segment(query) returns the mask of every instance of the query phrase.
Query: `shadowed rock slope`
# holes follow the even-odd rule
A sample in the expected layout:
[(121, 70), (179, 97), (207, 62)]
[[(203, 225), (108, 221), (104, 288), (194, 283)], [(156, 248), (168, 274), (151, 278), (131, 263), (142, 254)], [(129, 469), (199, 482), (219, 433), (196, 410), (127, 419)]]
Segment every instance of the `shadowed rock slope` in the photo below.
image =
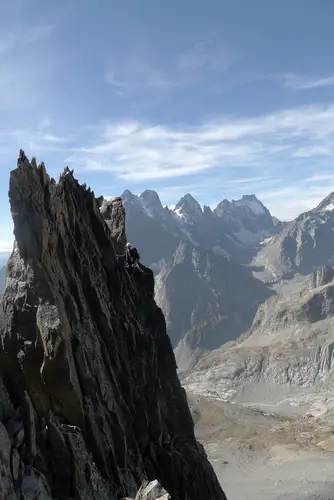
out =
[(248, 267), (240, 265), (229, 258), (195, 247), (188, 242), (182, 241), (173, 256), (162, 269), (156, 278), (156, 301), (164, 312), (169, 333), (173, 346), (177, 346), (176, 355), (179, 368), (184, 369), (182, 359), (185, 352), (196, 350), (210, 350), (218, 348), (223, 344), (236, 338), (250, 328), (259, 304), (265, 301), (273, 293), (260, 281), (254, 278)]
[(164, 488), (174, 500), (226, 499), (201, 445), (195, 440), (192, 420), (184, 391), (177, 378), (175, 360), (162, 313), (154, 301), (154, 282), (151, 270), (143, 267), (129, 275), (118, 258), (114, 247), (121, 249), (125, 241), (123, 208), (119, 198), (101, 207), (91, 191), (77, 182), (67, 168), (58, 183), (48, 177), (43, 164), (37, 166), (34, 159), (30, 163), (21, 150), (17, 168), (11, 172), (9, 193), (16, 242), (7, 267), (6, 287), (1, 303), (0, 333), (1, 337), (0, 356), (1, 377), (0, 398), (0, 499), (84, 499), (109, 500), (127, 497), (154, 498), (158, 496), (143, 496), (143, 488), (152, 491), (148, 481), (159, 481), (160, 498)]

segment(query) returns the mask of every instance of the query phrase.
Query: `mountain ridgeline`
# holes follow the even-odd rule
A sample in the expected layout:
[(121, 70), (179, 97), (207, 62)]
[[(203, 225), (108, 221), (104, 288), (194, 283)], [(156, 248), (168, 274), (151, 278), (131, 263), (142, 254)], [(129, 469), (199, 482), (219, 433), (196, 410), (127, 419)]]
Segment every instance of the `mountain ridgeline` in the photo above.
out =
[(263, 240), (277, 234), (277, 230), (280, 224), (254, 195), (244, 196), (241, 200), (233, 201), (224, 200), (213, 210), (207, 206), (202, 209), (198, 202), (189, 194), (182, 197), (173, 210), (163, 207), (157, 193), (147, 189), (139, 197), (127, 190), (123, 193), (122, 197), (127, 214), (127, 233), (141, 251), (144, 263), (156, 271), (160, 270), (165, 260), (166, 262), (176, 250), (181, 240), (186, 240), (196, 247), (211, 250), (218, 255), (229, 257), (233, 256), (238, 262), (247, 263), (252, 259)]
[(251, 268), (247, 265), (261, 248), (261, 243), (277, 233), (282, 224), (271, 216), (266, 207), (253, 195), (247, 195), (236, 201), (222, 200), (214, 210), (206, 206), (202, 209), (198, 202), (189, 194), (182, 197), (173, 210), (162, 206), (157, 192), (146, 190), (138, 197), (127, 191), (122, 196), (127, 216), (127, 233), (130, 239), (139, 248), (143, 262), (154, 270), (156, 285), (156, 299), (165, 314), (168, 332), (175, 350), (178, 365), (181, 370), (189, 368), (198, 357), (207, 351), (220, 347), (224, 342), (233, 341), (250, 327), (258, 306), (274, 293), (266, 284), (254, 277)]
[(325, 264), (334, 265), (334, 193), (331, 193), (315, 208), (298, 216), (297, 218), (288, 224), (272, 239), (263, 248), (254, 259), (254, 265), (265, 265), (274, 277), (278, 279), (283, 278), (291, 278), (297, 273), (305, 275), (310, 273), (316, 268)]
[(11, 172), (9, 195), (14, 226), (15, 244), (7, 266), (6, 286), (0, 303), (0, 464), (2, 473), (0, 499), (113, 500), (124, 498), (192, 500), (207, 498), (224, 500), (225, 496), (202, 447), (194, 438), (194, 427), (185, 393), (177, 377), (175, 360), (162, 312), (154, 301), (154, 280), (152, 271), (141, 264), (130, 273), (119, 254), (125, 251), (125, 214), (121, 198), (109, 201), (97, 200), (92, 192), (76, 180), (67, 168), (57, 183), (47, 175), (44, 164), (38, 165), (33, 158), (30, 163), (21, 150), (16, 169)]
[(222, 200), (213, 210), (206, 206), (202, 207), (189, 193), (183, 196), (173, 209), (163, 207), (157, 193), (148, 190), (137, 196), (126, 190), (122, 197), (127, 214), (127, 233), (130, 239), (139, 248), (143, 261), (154, 270), (156, 285), (156, 299), (165, 314), (168, 330), (175, 352), (179, 369), (185, 369), (206, 352), (237, 339), (239, 335), (245, 333), (250, 329), (259, 305), (278, 292), (272, 287), (285, 279), (294, 279), (297, 275), (306, 276), (319, 266), (334, 264), (334, 194), (330, 194), (316, 208), (300, 215), (294, 221), (283, 223), (271, 215), (265, 206), (253, 195), (246, 195), (237, 201)]

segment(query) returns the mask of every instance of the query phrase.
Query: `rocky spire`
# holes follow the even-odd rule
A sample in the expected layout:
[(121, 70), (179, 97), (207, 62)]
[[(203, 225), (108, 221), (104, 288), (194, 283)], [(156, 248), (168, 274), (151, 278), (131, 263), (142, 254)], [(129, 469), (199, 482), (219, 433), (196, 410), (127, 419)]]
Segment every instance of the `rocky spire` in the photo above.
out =
[(124, 254), (125, 250), (126, 240), (127, 242), (125, 231), (125, 210), (123, 205), (122, 198), (118, 197), (109, 200), (103, 199), (100, 209), (101, 214), (108, 226), (112, 236), (116, 254), (120, 255)]
[(57, 184), (48, 177), (44, 166), (31, 165), (21, 150), (17, 168), (11, 172), (9, 195), (16, 242), (7, 267), (6, 288), (0, 304), (0, 466), (2, 470), (0, 485), (0, 498), (51, 499), (114, 500), (126, 497), (155, 498), (150, 492), (155, 491), (163, 498), (177, 500), (226, 499), (202, 447), (195, 439), (193, 425), (185, 394), (177, 377), (175, 360), (162, 313), (154, 301), (154, 284), (152, 271), (142, 266), (130, 275), (116, 256), (116, 248), (124, 239), (124, 214), (120, 199), (114, 200), (109, 207), (98, 202), (91, 191), (79, 184), (67, 168)]

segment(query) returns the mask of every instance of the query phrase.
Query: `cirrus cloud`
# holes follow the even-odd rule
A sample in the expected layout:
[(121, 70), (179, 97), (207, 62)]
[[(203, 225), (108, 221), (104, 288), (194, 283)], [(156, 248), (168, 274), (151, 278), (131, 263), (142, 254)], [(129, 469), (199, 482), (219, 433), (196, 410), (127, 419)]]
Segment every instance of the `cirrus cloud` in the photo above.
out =
[(69, 162), (84, 170), (111, 172), (120, 178), (132, 181), (177, 178), (217, 169), (234, 169), (239, 167), (276, 168), (299, 166), (303, 160), (316, 158), (319, 166), (325, 166), (334, 159), (334, 104), (324, 105), (319, 104), (285, 110), (254, 118), (226, 116), (194, 126), (157, 125), (134, 121), (104, 124), (96, 129), (95, 137), (89, 139), (88, 143), (85, 147), (75, 148), (68, 158)]

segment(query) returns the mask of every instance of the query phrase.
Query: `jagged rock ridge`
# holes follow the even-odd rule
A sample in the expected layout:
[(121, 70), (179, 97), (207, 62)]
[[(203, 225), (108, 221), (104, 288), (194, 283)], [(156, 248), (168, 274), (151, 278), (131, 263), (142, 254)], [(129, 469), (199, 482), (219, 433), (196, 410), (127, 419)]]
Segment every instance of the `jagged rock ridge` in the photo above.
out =
[(176, 250), (181, 240), (189, 241), (193, 245), (208, 250), (212, 250), (221, 255), (233, 256), (234, 259), (242, 263), (249, 262), (258, 250), (260, 244), (263, 240), (276, 234), (280, 227), (280, 222), (273, 218), (265, 206), (253, 195), (247, 195), (238, 200), (220, 202), (214, 210), (207, 206), (201, 207), (197, 200), (189, 193), (182, 197), (173, 210), (163, 207), (157, 193), (151, 190), (146, 190), (139, 197), (127, 190), (122, 195), (123, 200), (127, 214), (127, 233), (136, 246), (140, 248), (144, 263), (158, 272)]
[(76, 181), (72, 172), (66, 169), (58, 184), (47, 175), (44, 164), (37, 165), (34, 159), (30, 163), (21, 150), (17, 168), (11, 172), (9, 193), (16, 242), (7, 267), (6, 287), (0, 306), (1, 369), (0, 412), (0, 462), (2, 473), (0, 484), (0, 498), (7, 499), (117, 499), (135, 496), (141, 485), (157, 480), (174, 500), (226, 499), (201, 445), (195, 441), (192, 421), (185, 394), (176, 375), (176, 366), (163, 315), (154, 300), (154, 282), (152, 272), (143, 266), (130, 275), (117, 255), (114, 248), (121, 248), (125, 240), (122, 204), (116, 199), (109, 207), (96, 200), (94, 194)]
[(254, 260), (254, 264), (260, 266), (264, 266), (275, 279), (288, 278), (293, 277), (296, 273), (307, 275), (314, 269), (325, 264), (330, 265), (334, 265), (334, 193), (330, 193), (316, 208), (301, 214), (294, 220), (282, 226), (278, 234), (265, 244)]

